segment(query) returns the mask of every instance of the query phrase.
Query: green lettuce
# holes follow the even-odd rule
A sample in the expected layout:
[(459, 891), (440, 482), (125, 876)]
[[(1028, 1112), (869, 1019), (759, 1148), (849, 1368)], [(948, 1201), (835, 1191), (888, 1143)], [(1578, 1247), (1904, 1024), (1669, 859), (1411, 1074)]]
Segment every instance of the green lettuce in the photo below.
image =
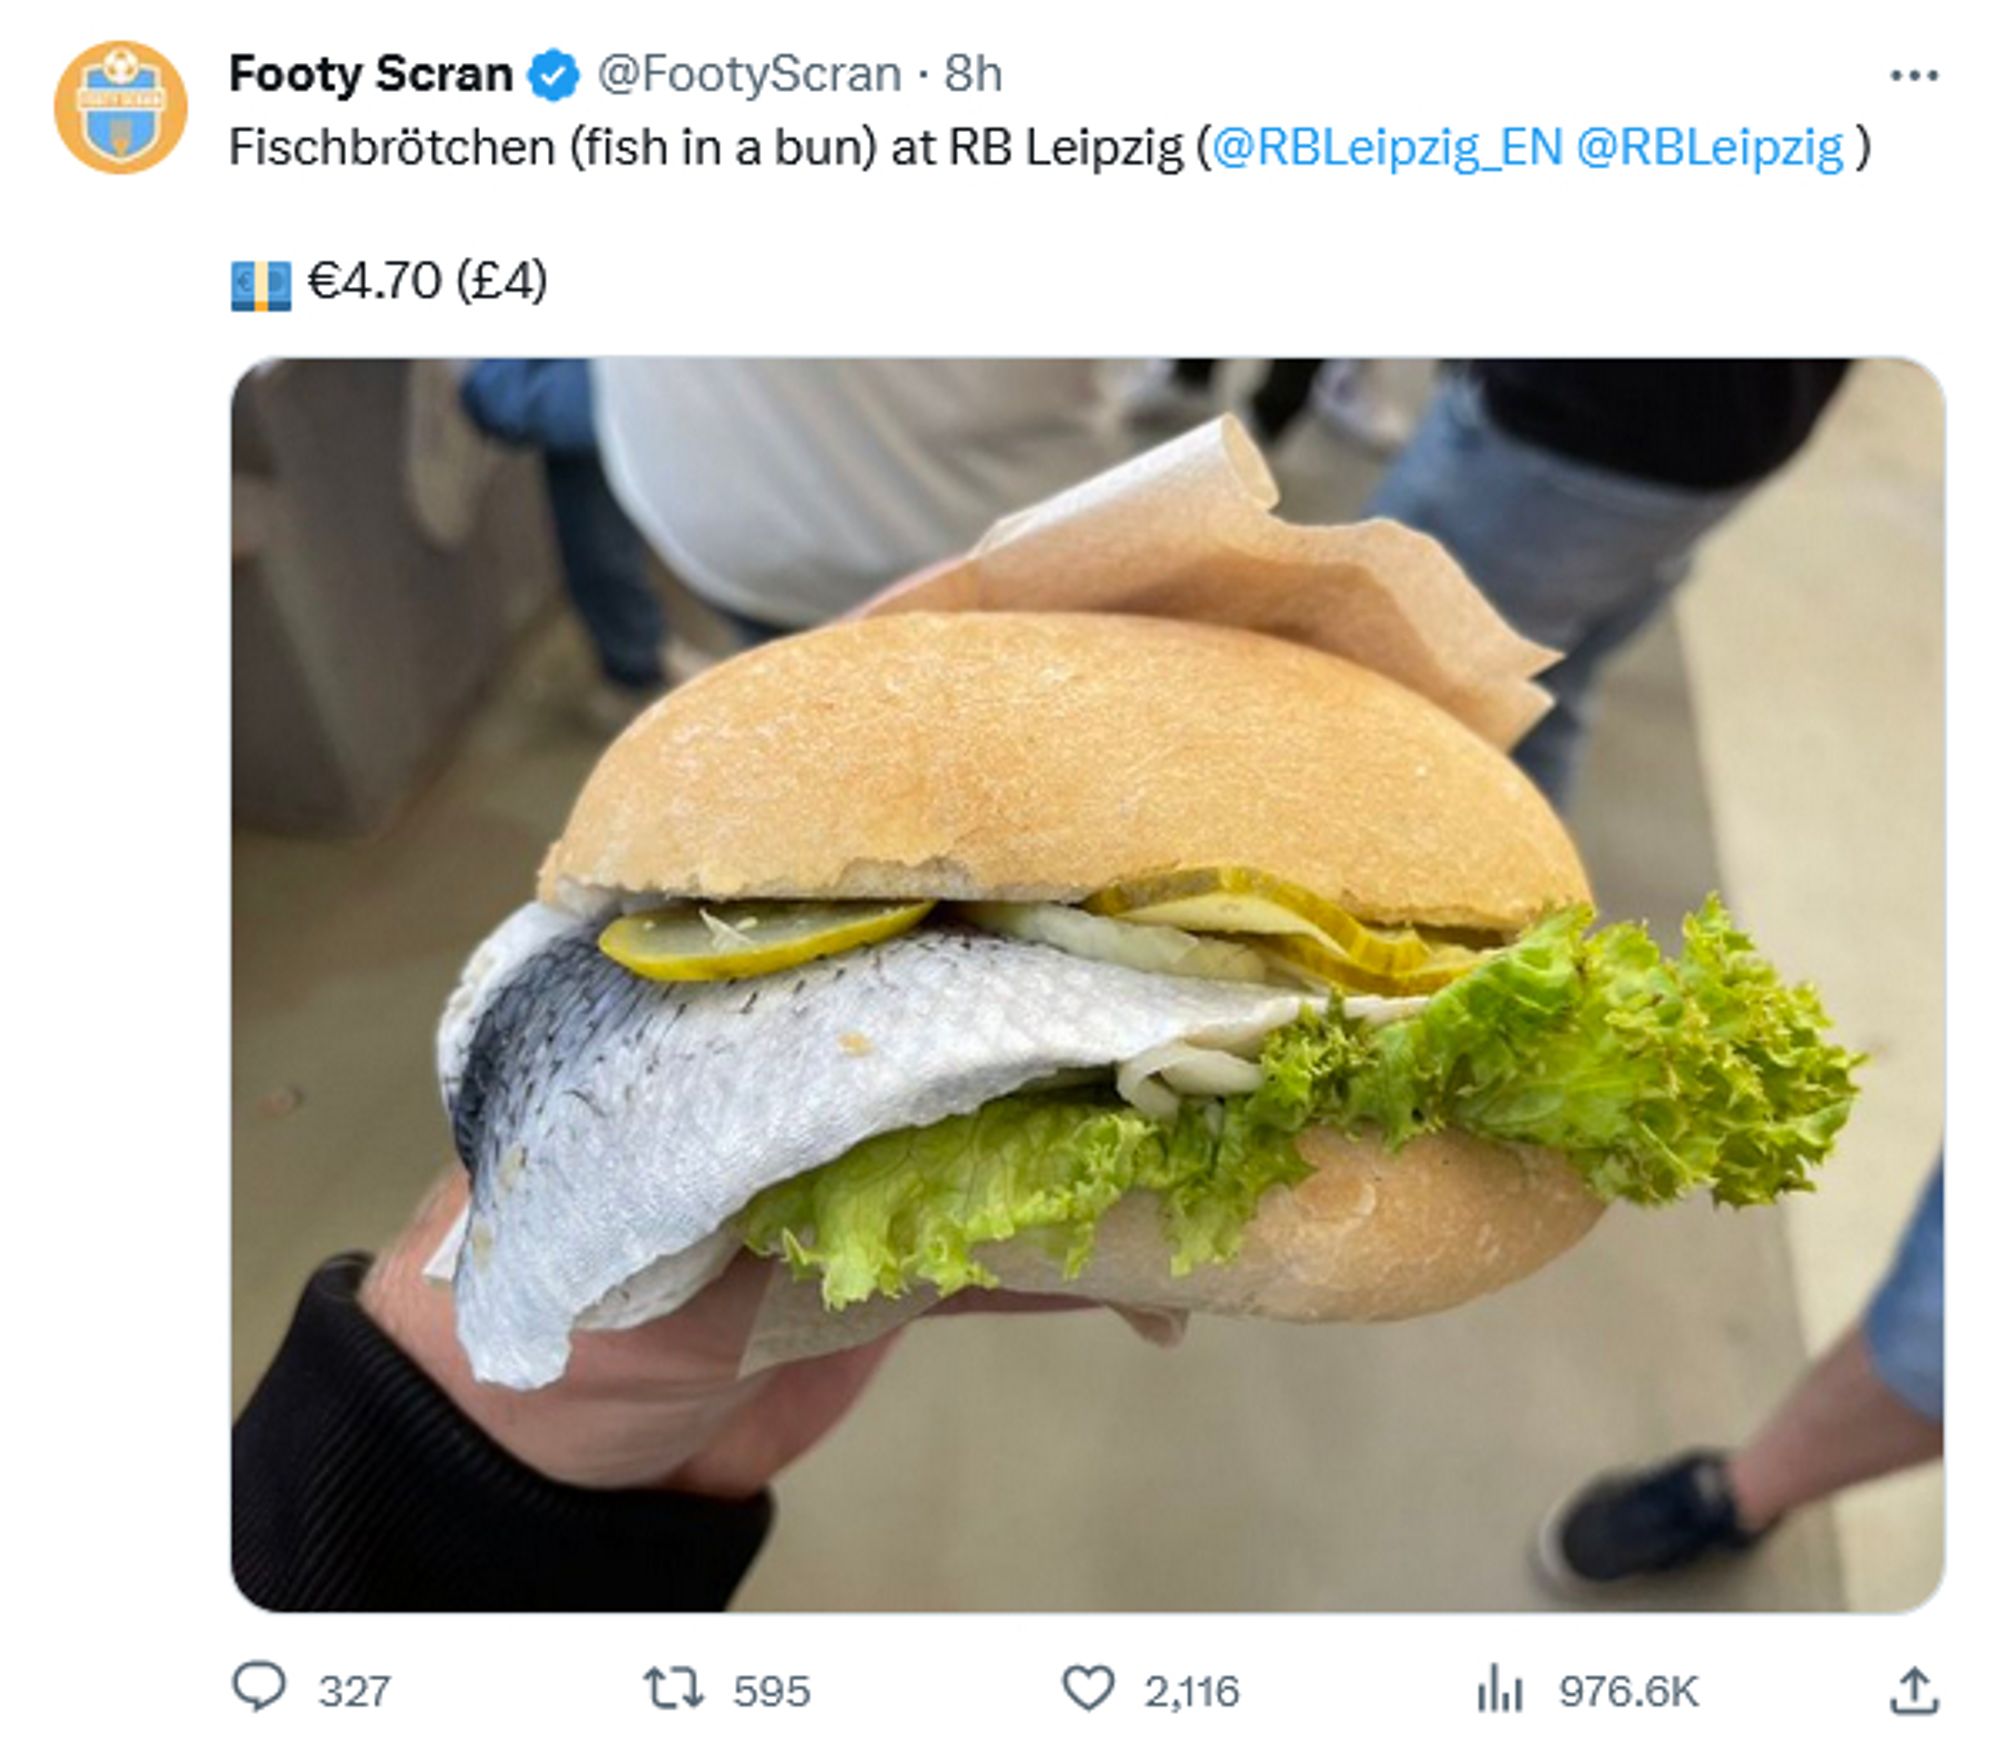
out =
[(1587, 909), (1557, 912), (1436, 994), (1419, 1015), (1377, 1027), (1353, 1023), (1336, 1010), (1310, 1012), (1266, 1041), (1260, 1088), (1225, 1100), (1187, 1101), (1171, 1119), (1150, 1119), (1107, 1095), (1071, 1090), (1010, 1096), (968, 1115), (867, 1140), (832, 1162), (758, 1195), (737, 1219), (748, 1246), (820, 1278), (829, 1307), (927, 1284), (945, 1294), (995, 1280), (975, 1256), (980, 1245), (1021, 1236), (1038, 1241), (1074, 1275), (1089, 1258), (1099, 1217), (1134, 1190), (1156, 1194), (1175, 1273), (1232, 1257), (1264, 1194), (1308, 1175), (1293, 1139), (1308, 1126), (1382, 1135), (1392, 1149), (1442, 1128), (1559, 1151), (1601, 1198), (1658, 1206), (1704, 1189), (1720, 1204), (1761, 1205), (1810, 1184), (1850, 1112), (1859, 1058), (1827, 1040), (1827, 1018), (1810, 986), (1787, 987), (1714, 898), (1685, 922), (1682, 954), (1670, 960), (1638, 925), (1616, 924), (1591, 935)]

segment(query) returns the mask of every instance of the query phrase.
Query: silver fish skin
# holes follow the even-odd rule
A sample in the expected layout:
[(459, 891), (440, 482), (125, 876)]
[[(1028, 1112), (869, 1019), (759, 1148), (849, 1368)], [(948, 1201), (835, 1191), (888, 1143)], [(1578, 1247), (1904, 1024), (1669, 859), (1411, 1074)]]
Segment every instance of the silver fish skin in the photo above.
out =
[(525, 1390), (560, 1379), (577, 1321), (646, 1267), (708, 1240), (759, 1191), (828, 1162), (865, 1138), (959, 1114), (1066, 1070), (1103, 1069), (1176, 1039), (1243, 1044), (1295, 1019), (1302, 997), (1265, 986), (1144, 973), (966, 929), (929, 928), (763, 978), (663, 985), (634, 976), (596, 950), (597, 925), (545, 914), (503, 925), (500, 952), (473, 955), (486, 979), (441, 1027), (441, 1080), (473, 1191), (467, 1235), (453, 1275), (459, 1337), (479, 1379)]
[(462, 970), (440, 1018), (436, 1036), (437, 1071), (448, 1117), (456, 1112), (458, 1085), (479, 1023), (494, 995), (530, 960), (551, 943), (579, 932), (579, 918), (531, 901), (514, 912), (480, 944)]

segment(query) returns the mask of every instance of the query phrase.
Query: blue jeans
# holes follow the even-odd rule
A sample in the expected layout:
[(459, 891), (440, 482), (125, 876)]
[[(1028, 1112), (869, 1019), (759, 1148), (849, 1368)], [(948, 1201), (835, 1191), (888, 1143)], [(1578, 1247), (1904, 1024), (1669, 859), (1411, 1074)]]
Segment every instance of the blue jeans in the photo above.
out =
[(1872, 1299), (1864, 1321), (1864, 1335), (1876, 1373), (1894, 1393), (1919, 1414), (1941, 1423), (1944, 1412), (1943, 1351), (1944, 1213), (1943, 1164), (1941, 1159), (1903, 1236), (1894, 1264)]
[(1391, 518), (1439, 539), (1513, 628), (1566, 656), (1537, 680), (1555, 696), (1554, 705), (1512, 754), (1557, 805), (1564, 805), (1593, 707), (1596, 680), (1603, 662), (1646, 624), (1688, 572), (1695, 544), (1738, 505), (1748, 490), (1706, 491), (1682, 489), (1598, 469), (1511, 437), (1492, 422), (1476, 384), (1460, 373), (1440, 387), (1410, 443), (1369, 500), (1367, 515)]
[(461, 387), (462, 404), (475, 424), (496, 440), (540, 451), (566, 586), (573, 605), (588, 631), (605, 678), (630, 689), (663, 687), (662, 650), (667, 633), (664, 610), (647, 577), (646, 542), (616, 500), (603, 471), (597, 447), (590, 376), (585, 360), (486, 360), (475, 364)]

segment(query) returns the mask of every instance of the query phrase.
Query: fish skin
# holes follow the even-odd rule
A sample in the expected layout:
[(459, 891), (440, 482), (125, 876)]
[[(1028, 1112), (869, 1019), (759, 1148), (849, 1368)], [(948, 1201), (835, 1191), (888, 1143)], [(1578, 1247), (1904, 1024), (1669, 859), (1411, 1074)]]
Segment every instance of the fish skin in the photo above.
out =
[(596, 950), (597, 924), (538, 924), (539, 949), (510, 959), (468, 1032), (464, 1009), (450, 1027), (461, 1043), (439, 1053), (455, 1138), (474, 1187), (468, 1229), (453, 1278), (459, 1335), (478, 1379), (526, 1390), (560, 1378), (578, 1319), (646, 1267), (709, 1239), (759, 1191), (835, 1158), (861, 1139), (957, 1115), (1062, 1070), (1105, 1067), (1174, 1039), (1268, 1031), (1296, 1017), (1300, 995), (1263, 986), (1149, 974), (954, 927), (930, 928), (765, 977), (709, 984), (660, 984), (637, 977)]
[(436, 1035), (437, 1069), (448, 1116), (455, 1112), (458, 1086), (477, 1026), (493, 996), (533, 957), (550, 943), (579, 931), (579, 918), (532, 901), (516, 910), (488, 935), (466, 963), (442, 1011)]

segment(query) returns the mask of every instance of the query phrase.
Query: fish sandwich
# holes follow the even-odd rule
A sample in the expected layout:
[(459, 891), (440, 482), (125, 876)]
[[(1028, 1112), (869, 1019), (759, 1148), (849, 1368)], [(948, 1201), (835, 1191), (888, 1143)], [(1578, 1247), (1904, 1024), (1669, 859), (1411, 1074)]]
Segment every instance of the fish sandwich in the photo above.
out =
[(1072, 1294), (1131, 1307), (1311, 1320), (1390, 1320), (1450, 1307), (1524, 1277), (1584, 1238), (1609, 1201), (1656, 1205), (1697, 1191), (1736, 1206), (1807, 1188), (1851, 1105), (1853, 1057), (1830, 1043), (1812, 991), (1784, 985), (1713, 899), (1689, 917), (1675, 958), (1634, 924), (1592, 927), (1589, 882), (1562, 823), (1520, 770), (1443, 708), (1366, 668), (1266, 634), (1169, 620), (1088, 613), (908, 613), (836, 625), (742, 654), (649, 708), (602, 757), (542, 869), (538, 894), (473, 955), (439, 1029), (441, 1087), (473, 1195), (452, 1264), (459, 1335), (480, 1378), (528, 1388), (560, 1377), (574, 1329), (635, 1324), (683, 1305), (744, 1250), (774, 1259), (837, 1317), (980, 1286)]

